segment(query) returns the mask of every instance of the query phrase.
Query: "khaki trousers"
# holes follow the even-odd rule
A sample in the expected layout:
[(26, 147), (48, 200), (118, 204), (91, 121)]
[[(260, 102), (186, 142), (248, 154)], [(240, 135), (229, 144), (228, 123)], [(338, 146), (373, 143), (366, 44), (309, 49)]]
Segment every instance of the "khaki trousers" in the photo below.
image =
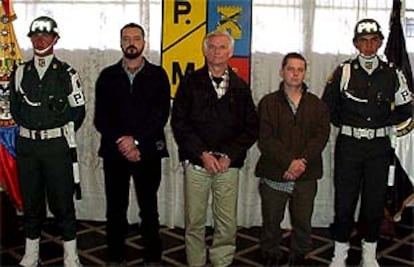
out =
[(185, 164), (184, 168), (185, 174), (185, 219), (186, 225), (185, 236), (185, 240), (187, 260), (189, 266), (202, 266), (206, 264), (207, 250), (205, 239), (205, 229), (207, 217), (207, 210), (209, 202), (210, 191), (212, 195), (212, 208), (214, 228), (213, 241), (209, 251), (209, 258), (214, 267), (229, 266), (232, 262), (236, 248), (237, 216), (238, 179), (239, 175), (238, 169), (234, 168), (230, 168), (227, 172), (214, 175), (209, 174), (203, 169), (190, 164)]

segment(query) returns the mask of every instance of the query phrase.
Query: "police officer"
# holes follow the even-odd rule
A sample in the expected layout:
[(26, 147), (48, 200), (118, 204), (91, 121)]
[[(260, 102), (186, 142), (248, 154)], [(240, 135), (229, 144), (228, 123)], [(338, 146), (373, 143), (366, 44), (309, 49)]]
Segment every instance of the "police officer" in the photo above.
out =
[(360, 222), (364, 230), (362, 244), (362, 266), (379, 267), (376, 257), (376, 249), (380, 226), (384, 215), (385, 194), (390, 161), (392, 153), (389, 136), (391, 126), (411, 117), (410, 105), (411, 97), (403, 73), (390, 63), (386, 63), (378, 57), (377, 52), (381, 46), (384, 38), (379, 25), (377, 21), (369, 18), (360, 20), (355, 26), (353, 42), (359, 53), (356, 58), (346, 61), (336, 68), (332, 76), (328, 81), (323, 95), (323, 99), (329, 107), (332, 123), (339, 128), (339, 134), (336, 141), (334, 182), (335, 190), (335, 216), (333, 226), (333, 233), (335, 242), (334, 255), (330, 266), (345, 266), (349, 245), (349, 238), (354, 225), (354, 215), (359, 196), (361, 194)]
[(11, 83), (11, 113), (16, 122), (20, 125), (19, 134), (16, 144), (18, 174), (23, 200), (24, 222), (26, 238), (25, 254), (19, 265), (26, 266), (37, 266), (39, 259), (39, 242), (42, 224), (46, 214), (46, 206), (45, 199), (47, 199), (49, 208), (62, 228), (62, 236), (64, 243), (64, 266), (80, 266), (76, 245), (76, 222), (73, 198), (74, 186), (71, 150), (69, 146), (69, 139), (73, 139), (74, 130), (79, 128), (85, 116), (85, 102), (78, 74), (73, 68), (66, 63), (61, 61), (54, 56), (54, 46), (59, 38), (59, 31), (56, 23), (52, 18), (43, 16), (37, 18), (31, 23), (28, 35), (32, 42), (34, 57), (17, 68)]

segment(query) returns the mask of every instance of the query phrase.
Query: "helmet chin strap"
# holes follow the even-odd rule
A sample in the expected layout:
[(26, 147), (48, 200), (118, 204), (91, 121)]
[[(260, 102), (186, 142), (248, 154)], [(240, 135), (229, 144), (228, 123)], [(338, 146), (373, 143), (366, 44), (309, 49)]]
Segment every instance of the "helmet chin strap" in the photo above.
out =
[(34, 50), (35, 54), (39, 55), (43, 55), (45, 53), (51, 48), (55, 45), (58, 39), (58, 38), (56, 35), (54, 39), (50, 44), (50, 45), (45, 48), (41, 50), (34, 48)]

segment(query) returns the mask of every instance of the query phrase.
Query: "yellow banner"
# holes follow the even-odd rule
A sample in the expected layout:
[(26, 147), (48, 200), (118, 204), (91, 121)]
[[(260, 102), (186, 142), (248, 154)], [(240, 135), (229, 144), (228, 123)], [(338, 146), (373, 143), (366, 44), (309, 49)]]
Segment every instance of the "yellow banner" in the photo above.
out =
[(168, 0), (163, 2), (163, 17), (162, 40), (162, 49), (161, 62), (169, 77), (171, 84), (171, 96), (174, 97), (176, 91), (180, 80), (188, 70), (193, 70), (201, 67), (204, 63), (204, 58), (202, 52), (202, 46), (201, 41), (206, 33), (207, 21), (206, 0)]

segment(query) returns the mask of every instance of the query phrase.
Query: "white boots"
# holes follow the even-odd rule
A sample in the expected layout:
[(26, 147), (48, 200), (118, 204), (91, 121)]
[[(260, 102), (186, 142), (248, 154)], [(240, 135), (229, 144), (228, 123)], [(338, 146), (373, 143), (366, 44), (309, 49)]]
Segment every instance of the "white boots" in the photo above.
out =
[[(25, 253), (22, 259), (19, 264), (24, 267), (37, 267), (39, 263), (39, 244), (40, 238), (32, 240), (27, 238), (25, 244)], [(63, 243), (64, 255), (64, 267), (81, 267), (77, 251), (76, 239), (70, 241), (66, 241)]]
[[(376, 252), (377, 242), (367, 242), (364, 240), (362, 240), (362, 252), (361, 267), (380, 267), (376, 259)], [(335, 241), (334, 253), (334, 257), (333, 257), (329, 267), (346, 267), (346, 259), (348, 255), (349, 243), (339, 242)]]
[(37, 267), (39, 262), (39, 243), (40, 239), (39, 238), (35, 239), (32, 239), (26, 238), (25, 243), (25, 253), (22, 259), (19, 264), (20, 265), (24, 267)]
[(344, 267), (346, 266), (346, 262), (345, 262), (348, 255), (348, 251), (350, 246), (348, 242), (341, 242), (335, 241), (334, 248), (334, 256), (329, 266), (330, 267)]
[(364, 267), (379, 267), (379, 265), (376, 259), (376, 252), (377, 242), (367, 242), (364, 240), (362, 240), (362, 255), (361, 266)]
[(65, 241), (63, 245), (64, 251), (64, 266), (67, 267), (81, 267), (80, 261), (78, 256), (77, 249), (76, 239), (74, 239), (70, 241)]

